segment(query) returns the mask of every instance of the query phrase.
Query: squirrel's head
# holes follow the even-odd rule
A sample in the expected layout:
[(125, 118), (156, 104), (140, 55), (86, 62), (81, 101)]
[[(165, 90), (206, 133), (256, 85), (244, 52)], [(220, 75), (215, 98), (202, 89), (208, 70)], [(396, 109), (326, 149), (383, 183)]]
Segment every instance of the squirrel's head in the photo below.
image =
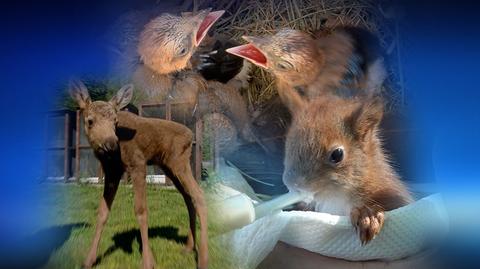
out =
[(383, 101), (378, 97), (359, 99), (344, 99), (334, 96), (325, 96), (309, 101), (303, 100), (293, 88), (283, 89), (289, 90), (287, 104), (292, 114), (292, 122), (286, 138), (285, 168), (283, 176), (283, 181), (290, 190), (309, 191), (322, 190), (325, 185), (354, 186), (358, 184), (357, 180), (366, 172), (366, 162), (370, 162), (382, 145), (378, 142), (378, 127), (383, 115)]
[(176, 16), (168, 14), (164, 14), (151, 20), (145, 27), (140, 35), (138, 48), (138, 52), (144, 64), (159, 74), (166, 74), (186, 68), (189, 64), (190, 58), (213, 24), (223, 15), (224, 11), (218, 11), (210, 12), (210, 10), (203, 10), (195, 14), (189, 13), (184, 13), (180, 16)]

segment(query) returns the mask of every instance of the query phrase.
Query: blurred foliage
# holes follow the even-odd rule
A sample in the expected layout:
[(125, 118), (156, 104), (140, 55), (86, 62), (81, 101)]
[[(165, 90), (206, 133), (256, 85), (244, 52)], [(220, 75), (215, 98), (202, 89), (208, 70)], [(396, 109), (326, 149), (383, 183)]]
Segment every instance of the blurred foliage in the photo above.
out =
[[(93, 78), (87, 78), (89, 77), (80, 80), (86, 85), (92, 101), (107, 101), (111, 99), (124, 84), (122, 84), (119, 82), (105, 79)], [(70, 96), (69, 91), (69, 81), (65, 81), (58, 89), (57, 99), (54, 104), (54, 109), (65, 109), (74, 111), (78, 109), (78, 106), (75, 100)], [(137, 90), (134, 90), (133, 97), (131, 103), (136, 104), (140, 98)]]

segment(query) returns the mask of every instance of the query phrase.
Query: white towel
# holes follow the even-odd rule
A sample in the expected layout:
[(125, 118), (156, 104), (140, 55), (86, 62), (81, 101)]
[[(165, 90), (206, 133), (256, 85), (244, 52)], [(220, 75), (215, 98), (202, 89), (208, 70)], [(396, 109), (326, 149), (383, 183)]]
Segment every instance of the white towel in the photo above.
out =
[[(387, 212), (384, 226), (379, 234), (370, 242), (362, 247), (358, 236), (355, 232), (348, 216), (338, 216), (315, 212), (293, 211), (275, 213), (260, 219), (249, 225), (221, 236), (223, 241), (228, 244), (239, 268), (244, 269), (256, 268), (261, 261), (271, 252), (279, 240), (294, 246), (327, 256), (340, 258), (353, 261), (378, 259), (387, 260), (394, 260), (414, 255), (428, 246), (434, 240), (438, 240), (444, 236), (448, 228), (448, 220), (442, 202), (441, 196), (437, 194), (419, 200), (414, 203), (398, 209)], [(239, 194), (236, 190), (230, 190), (231, 195)]]

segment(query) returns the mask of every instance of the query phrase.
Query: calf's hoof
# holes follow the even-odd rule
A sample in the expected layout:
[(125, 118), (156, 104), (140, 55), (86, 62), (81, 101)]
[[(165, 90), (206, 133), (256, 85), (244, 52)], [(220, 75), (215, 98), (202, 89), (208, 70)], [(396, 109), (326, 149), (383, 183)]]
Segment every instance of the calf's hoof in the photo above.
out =
[(81, 268), (88, 269), (92, 268), (96, 260), (96, 257), (95, 259), (91, 258), (87, 258), (83, 263)]
[(155, 263), (152, 253), (151, 255), (151, 251), (146, 252), (148, 253), (143, 253), (143, 257), (142, 266), (143, 269), (154, 269), (155, 267)]
[(194, 250), (194, 248), (192, 247), (185, 246), (181, 251), (182, 253), (187, 254), (192, 253)]

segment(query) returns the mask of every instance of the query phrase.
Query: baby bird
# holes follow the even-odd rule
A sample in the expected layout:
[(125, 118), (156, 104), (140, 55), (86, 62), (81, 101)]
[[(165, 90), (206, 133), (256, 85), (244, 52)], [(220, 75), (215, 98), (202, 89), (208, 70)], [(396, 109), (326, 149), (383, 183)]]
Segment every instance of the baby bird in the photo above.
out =
[(190, 59), (204, 37), (213, 24), (223, 13), (223, 11), (209, 12), (208, 10), (204, 10), (195, 15), (189, 14), (182, 14), (182, 16), (177, 16), (169, 14), (163, 14), (153, 19), (146, 25), (140, 35), (138, 46), (138, 53), (143, 64), (138, 66), (137, 70), (134, 72), (133, 79), (136, 85), (140, 86), (146, 98), (153, 102), (158, 101), (163, 101), (168, 97), (175, 99), (180, 99), (194, 102), (199, 89), (206, 87), (205, 83), (201, 77), (195, 72), (188, 70), (190, 67)]
[[(298, 30), (284, 29), (274, 35), (261, 37), (247, 36), (242, 37), (250, 43), (245, 45), (229, 48), (227, 52), (240, 56), (269, 71), (274, 75), (278, 84), (284, 84), (296, 88), (300, 93), (308, 98), (312, 98), (327, 93), (347, 97), (362, 95), (371, 95), (378, 92), (385, 78), (385, 72), (382, 59), (378, 45), (373, 34), (361, 28), (346, 27), (335, 29), (331, 34), (319, 33), (312, 35)], [(283, 93), (279, 92), (281, 98)]]
[(253, 142), (253, 137), (248, 116), (246, 105), (236, 88), (231, 85), (215, 81), (206, 81), (196, 70), (192, 70), (190, 60), (208, 31), (225, 11), (219, 11), (211, 12), (206, 9), (196, 14), (185, 13), (180, 16), (164, 14), (151, 20), (145, 27), (140, 36), (138, 46), (138, 52), (143, 64), (139, 65), (133, 76), (134, 84), (143, 92), (143, 98), (152, 102), (163, 102), (168, 99), (188, 103), (192, 112), (201, 117), (208, 113), (219, 113), (228, 117), (245, 140)]
[(205, 36), (214, 23), (223, 15), (224, 11), (217, 11), (211, 12), (208, 10), (202, 10), (196, 14), (184, 13), (180, 16), (176, 16), (169, 14), (164, 14), (153, 19), (147, 24), (141, 34), (138, 49), (142, 61), (158, 74), (167, 74), (184, 69), (189, 65), (190, 58)]

